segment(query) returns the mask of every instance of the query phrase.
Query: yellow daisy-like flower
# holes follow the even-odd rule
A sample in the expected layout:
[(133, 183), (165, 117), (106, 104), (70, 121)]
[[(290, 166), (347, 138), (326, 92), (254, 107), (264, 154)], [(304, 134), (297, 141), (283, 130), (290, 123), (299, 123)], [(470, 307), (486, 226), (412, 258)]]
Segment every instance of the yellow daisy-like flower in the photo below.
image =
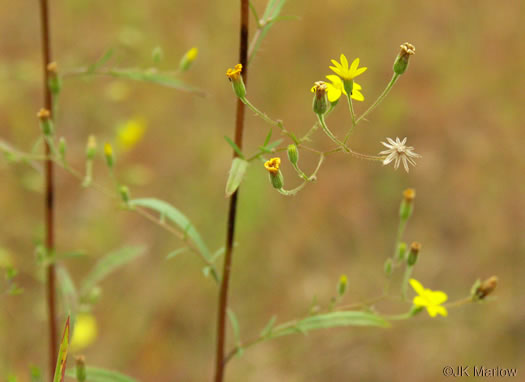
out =
[(118, 128), (117, 133), (117, 141), (118, 145), (122, 150), (126, 151), (130, 150), (136, 146), (142, 139), (145, 133), (146, 127), (144, 120), (140, 119), (133, 119), (124, 123)]
[(234, 69), (229, 68), (226, 73), (226, 74), (230, 81), (238, 81), (240, 77), (242, 70), (242, 64), (238, 64), (236, 65), (235, 65)]
[(346, 57), (342, 53), (340, 57), (341, 64), (335, 60), (330, 60), (334, 66), (330, 66), (330, 70), (331, 69), (344, 80), (352, 80), (356, 77), (363, 73), (367, 70), (367, 67), (358, 68), (360, 60), (359, 57), (355, 59), (350, 66)]
[[(333, 75), (328, 75), (325, 77), (331, 81), (331, 83), (327, 83), (327, 93), (329, 102), (334, 102), (338, 100), (342, 94), (347, 94), (344, 88), (343, 82), (339, 76)], [(361, 92), (362, 86), (354, 82), (353, 85), (353, 89), (352, 93), (351, 98), (358, 101), (364, 101), (364, 97)]]
[(80, 350), (92, 344), (95, 340), (98, 332), (97, 327), (97, 323), (95, 317), (91, 314), (83, 313), (77, 315), (74, 327), (74, 330), (71, 342), (71, 348), (75, 351)]
[(446, 317), (448, 314), (447, 309), (442, 305), (448, 298), (447, 294), (441, 291), (433, 291), (429, 289), (423, 287), (421, 283), (414, 279), (410, 279), (409, 282), (412, 287), (418, 295), (414, 297), (413, 304), (419, 307), (425, 307), (432, 318), (439, 314)]
[(272, 174), (277, 174), (279, 171), (281, 161), (279, 157), (274, 157), (276, 158), (272, 158), (264, 163), (264, 168), (265, 166), (266, 170)]

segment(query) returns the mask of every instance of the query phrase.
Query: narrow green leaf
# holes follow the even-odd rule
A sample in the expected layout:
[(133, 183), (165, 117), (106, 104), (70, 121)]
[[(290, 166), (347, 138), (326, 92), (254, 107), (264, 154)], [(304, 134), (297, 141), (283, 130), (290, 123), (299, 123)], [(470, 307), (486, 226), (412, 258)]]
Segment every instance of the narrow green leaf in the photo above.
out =
[(137, 258), (139, 256), (145, 253), (145, 246), (140, 246), (134, 247), (128, 246), (112, 252), (108, 254), (99, 260), (85, 278), (80, 289), (80, 293), (83, 297), (102, 280), (115, 270)]
[(68, 315), (65, 326), (57, 358), (57, 362), (54, 375), (53, 382), (63, 382), (66, 369), (66, 364), (69, 345), (70, 320)]
[(156, 70), (147, 70), (133, 69), (131, 68), (127, 69), (113, 68), (108, 71), (108, 74), (115, 77), (120, 78), (143, 82), (148, 82), (180, 90), (197, 93), (201, 95), (204, 95), (203, 91), (189, 85), (184, 82), (169, 75), (157, 72)]
[(273, 127), (270, 127), (269, 131), (267, 135), (263, 144), (263, 146), (267, 146), (270, 141), (270, 140), (272, 136), (273, 131)]
[[(73, 315), (77, 301), (77, 293), (76, 288), (72, 279), (67, 269), (61, 264), (57, 269), (57, 273), (59, 285), (64, 306), (65, 310), (69, 315)], [(74, 316), (73, 319), (74, 322)]]
[(240, 158), (245, 159), (245, 158), (241, 150), (229, 137), (225, 136), (224, 137), (224, 138), (227, 142), (239, 156)]
[(170, 259), (175, 257), (180, 254), (188, 250), (187, 246), (182, 248), (180, 248), (169, 253), (166, 257), (166, 259)]
[(247, 169), (249, 162), (243, 159), (237, 157), (233, 159), (232, 164), (226, 186), (225, 195), (228, 198), (237, 190), (241, 183), (243, 179)]
[(276, 147), (280, 145), (283, 141), (283, 139), (279, 139), (269, 144), (264, 146), (265, 151), (270, 152)]
[(235, 314), (232, 310), (228, 308), (227, 311), (228, 316), (233, 330), (235, 342), (239, 348), (241, 348), (240, 344), (241, 344), (240, 332), (240, 328), (238, 320)]
[(383, 318), (372, 313), (356, 311), (344, 311), (340, 312), (334, 312), (310, 316), (295, 323), (286, 323), (274, 328), (271, 334), (271, 337), (276, 337), (293, 334), (299, 332), (306, 333), (313, 330), (339, 327), (352, 326), (388, 327), (389, 323)]
[[(138, 380), (115, 371), (100, 368), (92, 367), (86, 367), (86, 381), (89, 382), (138, 382)], [(76, 368), (71, 368), (67, 370), (66, 374), (68, 377), (76, 379)]]
[(188, 238), (189, 238), (193, 241), (200, 252), (206, 259), (210, 260), (211, 256), (210, 252), (200, 235), (193, 225), (185, 215), (181, 213), (178, 209), (166, 202), (155, 198), (145, 198), (141, 199), (136, 199), (130, 200), (129, 204), (131, 207), (136, 206), (147, 208), (157, 212), (178, 226), (181, 230), (186, 232)]
[(262, 337), (266, 337), (271, 335), (274, 325), (276, 321), (277, 316), (275, 315), (271, 317), (271, 318), (265, 327), (262, 331), (260, 335)]
[(92, 64), (88, 67), (87, 71), (89, 74), (94, 73), (97, 69), (101, 67), (110, 60), (114, 53), (114, 49), (113, 48), (109, 48), (96, 62)]

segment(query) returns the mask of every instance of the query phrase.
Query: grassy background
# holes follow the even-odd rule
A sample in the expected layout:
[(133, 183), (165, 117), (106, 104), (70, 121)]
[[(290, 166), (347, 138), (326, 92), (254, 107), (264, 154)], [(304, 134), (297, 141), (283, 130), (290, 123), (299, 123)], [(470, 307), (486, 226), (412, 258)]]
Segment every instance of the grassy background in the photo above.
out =
[[(440, 381), (444, 365), (473, 365), (519, 367), (525, 364), (523, 290), (525, 197), (522, 113), (525, 87), (524, 4), (519, 2), (461, 1), (450, 2), (325, 0), (321, 3), (289, 1), (282, 14), (300, 16), (301, 20), (277, 23), (251, 66), (248, 94), (252, 102), (299, 133), (307, 131), (314, 121), (309, 88), (328, 73), (329, 59), (344, 53), (370, 68), (360, 79), (366, 101), (355, 106), (359, 114), (380, 92), (391, 76), (391, 66), (401, 42), (409, 41), (418, 48), (409, 69), (387, 99), (352, 136), (353, 149), (376, 154), (384, 137), (406, 136), (423, 158), (410, 174), (343, 156), (331, 156), (320, 172), (319, 181), (291, 199), (273, 192), (262, 167), (252, 166), (241, 190), (237, 242), (231, 298), (244, 338), (257, 334), (273, 314), (283, 321), (304, 314), (314, 295), (324, 305), (330, 300), (341, 272), (349, 275), (348, 303), (381, 293), (383, 263), (394, 242), (398, 204), (404, 187), (417, 189), (416, 209), (405, 239), (424, 243), (415, 275), (426, 286), (447, 291), (451, 299), (463, 297), (477, 277), (500, 276), (496, 302), (453, 310), (447, 319), (430, 319), (424, 315), (387, 329), (340, 329), (284, 338), (258, 346), (228, 365), (229, 381), (333, 381), (337, 380)], [(114, 141), (117, 127), (130, 119), (143, 119), (148, 127), (144, 139), (131, 152), (117, 152), (118, 176), (130, 186), (134, 197), (154, 196), (168, 201), (186, 212), (214, 249), (223, 246), (227, 205), (223, 190), (232, 153), (222, 136), (233, 134), (234, 98), (224, 72), (236, 63), (238, 39), (238, 2), (65, 0), (51, 2), (54, 55), (61, 68), (73, 68), (93, 62), (110, 46), (118, 50), (114, 62), (122, 66), (151, 67), (151, 51), (158, 45), (164, 49), (163, 71), (176, 69), (180, 57), (190, 46), (199, 46), (200, 56), (184, 79), (208, 91), (206, 99), (153, 85), (118, 81), (105, 78), (67, 80), (60, 103), (57, 131), (68, 139), (72, 163), (82, 167), (85, 139), (95, 133), (100, 141)], [(149, 253), (102, 284), (103, 296), (95, 311), (101, 335), (84, 353), (89, 364), (120, 370), (145, 381), (208, 381), (212, 373), (217, 290), (211, 281), (201, 276), (199, 260), (188, 254), (166, 261), (165, 256), (182, 244), (155, 226), (130, 213), (120, 212), (113, 202), (94, 191), (81, 189), (77, 180), (57, 170), (57, 239), (59, 251), (84, 250), (89, 256), (65, 263), (78, 281), (99, 257), (122, 244), (147, 244)], [(38, 173), (21, 165), (13, 166), (0, 161), (0, 247), (14, 259), (25, 293), (17, 297), (0, 297), (0, 380), (8, 372), (16, 372), (24, 382), (28, 364), (47, 365), (47, 339), (43, 288), (34, 264), (33, 247), (43, 233), (42, 179)], [(41, 107), (40, 41), (37, 2), (6, 1), (0, 16), (0, 136), (23, 148), (29, 149), (39, 133), (34, 113)], [(246, 147), (255, 150), (268, 130), (263, 122), (247, 113)], [(339, 107), (329, 119), (334, 131), (342, 136), (349, 121), (345, 107)], [(97, 180), (110, 184), (102, 160), (94, 168)], [(316, 158), (301, 153), (305, 169), (313, 168)], [(326, 149), (331, 143), (318, 132), (315, 143)], [(296, 178), (285, 168), (286, 181), (291, 188)], [(265, 2), (257, 0), (255, 4), (261, 13)]]

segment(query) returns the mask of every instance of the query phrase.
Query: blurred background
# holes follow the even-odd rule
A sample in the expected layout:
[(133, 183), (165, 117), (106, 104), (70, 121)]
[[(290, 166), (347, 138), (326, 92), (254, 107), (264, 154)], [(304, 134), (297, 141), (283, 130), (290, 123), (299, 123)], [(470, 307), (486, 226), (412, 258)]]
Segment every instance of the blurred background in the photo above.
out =
[[(407, 70), (389, 96), (352, 135), (351, 148), (376, 155), (386, 137), (405, 137), (422, 157), (410, 173), (338, 154), (327, 158), (317, 180), (294, 197), (283, 197), (272, 189), (262, 166), (252, 165), (241, 188), (231, 300), (244, 339), (258, 334), (273, 314), (281, 322), (305, 315), (314, 297), (326, 308), (342, 273), (349, 275), (349, 289), (344, 302), (351, 303), (380, 294), (384, 279), (381, 267), (393, 248), (401, 191), (410, 186), (417, 190), (415, 210), (404, 239), (424, 244), (414, 275), (427, 287), (446, 291), (452, 301), (466, 296), (475, 279), (498, 275), (500, 279), (495, 301), (452, 309), (448, 318), (431, 319), (425, 314), (385, 329), (342, 328), (286, 337), (252, 347), (228, 365), (229, 381), (442, 381), (442, 367), (463, 365), (516, 368), (525, 374), (524, 233), (525, 207), (523, 104), (525, 84), (524, 2), (462, 1), (449, 2), (328, 0), (321, 2), (288, 1), (281, 14), (301, 18), (275, 24), (250, 67), (248, 96), (254, 104), (301, 135), (313, 125), (310, 86), (329, 73), (329, 60), (343, 53), (350, 59), (358, 56), (368, 71), (359, 78), (366, 101), (355, 105), (358, 114), (366, 109), (391, 78), (393, 61), (402, 42), (409, 41), (418, 49)], [(102, 77), (66, 78), (57, 116), (57, 133), (67, 139), (70, 162), (79, 169), (84, 167), (84, 148), (88, 134), (115, 144), (118, 178), (130, 187), (133, 197), (156, 197), (176, 205), (191, 219), (214, 251), (224, 245), (227, 204), (223, 191), (232, 153), (223, 136), (233, 136), (235, 99), (224, 72), (238, 62), (238, 1), (196, 3), (189, 1), (51, 0), (53, 50), (60, 71), (85, 66), (97, 60), (109, 47), (116, 50), (110, 66), (147, 68), (153, 66), (152, 51), (159, 46), (165, 53), (158, 70), (173, 71), (188, 48), (199, 47), (199, 56), (183, 80), (206, 91), (206, 97), (154, 85)], [(100, 284), (102, 295), (93, 312), (99, 329), (94, 343), (72, 354), (85, 354), (88, 364), (118, 370), (144, 381), (210, 381), (214, 359), (217, 287), (202, 275), (200, 259), (188, 252), (166, 261), (166, 255), (184, 244), (163, 230), (132, 213), (120, 211), (116, 203), (92, 189), (83, 189), (75, 178), (57, 168), (57, 251), (83, 251), (87, 255), (63, 261), (78, 283), (101, 256), (124, 245), (147, 245), (147, 253)], [(29, 381), (29, 365), (40, 366), (46, 373), (48, 340), (42, 273), (35, 264), (34, 247), (43, 237), (43, 182), (41, 174), (22, 164), (16, 164), (0, 161), (0, 256), (20, 269), (17, 280), (24, 294), (0, 297), (0, 380), (15, 373), (20, 381)], [(40, 32), (37, 1), (4, 1), (0, 18), (0, 136), (28, 152), (40, 134), (35, 113), (42, 106)], [(245, 147), (251, 153), (262, 143), (269, 127), (248, 112)], [(344, 103), (329, 118), (332, 131), (342, 136), (350, 122)], [(95, 180), (112, 186), (102, 156), (95, 164)], [(301, 166), (311, 173), (317, 158), (301, 151)], [(285, 187), (293, 188), (298, 180), (284, 160)], [(131, 145), (119, 144), (124, 128), (137, 132)], [(320, 131), (314, 137), (316, 146), (324, 150), (332, 145)], [(400, 313), (406, 306), (379, 305), (385, 312)], [(266, 1), (254, 0), (261, 15)]]

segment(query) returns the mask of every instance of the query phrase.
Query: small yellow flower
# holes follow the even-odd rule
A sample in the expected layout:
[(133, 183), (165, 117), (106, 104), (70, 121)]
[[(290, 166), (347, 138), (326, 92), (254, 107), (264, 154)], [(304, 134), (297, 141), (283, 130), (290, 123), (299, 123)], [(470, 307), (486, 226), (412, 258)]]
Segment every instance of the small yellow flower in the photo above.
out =
[(74, 330), (71, 342), (71, 347), (74, 351), (83, 349), (93, 343), (97, 336), (97, 325), (95, 317), (92, 314), (82, 313), (77, 315), (74, 327)]
[(330, 70), (331, 69), (344, 80), (352, 80), (356, 77), (363, 73), (367, 70), (367, 67), (358, 68), (360, 60), (358, 57), (352, 63), (350, 67), (349, 66), (347, 58), (342, 54), (341, 54), (340, 58), (341, 64), (335, 60), (331, 60), (334, 66), (330, 66)]
[[(347, 94), (344, 88), (343, 82), (339, 76), (333, 75), (328, 75), (325, 77), (331, 81), (331, 83), (327, 83), (327, 90), (328, 100), (332, 103), (336, 101), (340, 98), (341, 94)], [(358, 101), (364, 101), (364, 97), (361, 92), (362, 86), (354, 82), (353, 85), (353, 89), (352, 93), (351, 98)]]
[(440, 305), (445, 302), (448, 298), (447, 294), (441, 291), (433, 291), (429, 289), (424, 288), (421, 283), (414, 279), (410, 279), (409, 282), (412, 287), (418, 295), (414, 297), (413, 304), (419, 307), (425, 307), (432, 318), (439, 314), (446, 317), (448, 314), (447, 310), (444, 306)]
[(279, 157), (274, 157), (276, 158), (272, 158), (264, 163), (264, 166), (269, 173), (273, 174), (277, 174), (279, 171), (281, 161)]
[(117, 133), (117, 142), (119, 147), (123, 150), (130, 150), (143, 138), (146, 128), (145, 122), (140, 119), (133, 119), (124, 123), (118, 128)]
[(105, 143), (104, 147), (104, 151), (106, 156), (111, 156), (113, 155), (113, 151), (112, 147), (110, 143)]
[(198, 54), (198, 49), (197, 47), (193, 47), (185, 54), (188, 61), (192, 62), (193, 61), (197, 58)]
[(235, 65), (234, 69), (229, 68), (226, 73), (226, 74), (230, 81), (238, 81), (241, 75), (242, 69), (242, 64), (238, 64), (236, 65)]

